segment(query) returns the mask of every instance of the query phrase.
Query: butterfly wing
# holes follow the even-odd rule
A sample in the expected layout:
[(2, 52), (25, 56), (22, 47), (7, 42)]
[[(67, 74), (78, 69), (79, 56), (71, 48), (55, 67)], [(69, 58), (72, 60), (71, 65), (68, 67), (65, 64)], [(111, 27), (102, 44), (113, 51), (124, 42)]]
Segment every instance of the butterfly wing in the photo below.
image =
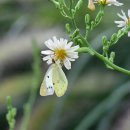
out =
[(59, 97), (63, 96), (67, 89), (68, 83), (68, 81), (60, 65), (56, 64), (54, 64), (53, 70), (51, 71), (53, 71), (52, 75), (52, 79), (55, 91), (56, 95)]
[(41, 85), (40, 92), (41, 97), (42, 96), (53, 95), (54, 93), (54, 88), (52, 80), (52, 75), (53, 65), (51, 65), (46, 73), (42, 83)]

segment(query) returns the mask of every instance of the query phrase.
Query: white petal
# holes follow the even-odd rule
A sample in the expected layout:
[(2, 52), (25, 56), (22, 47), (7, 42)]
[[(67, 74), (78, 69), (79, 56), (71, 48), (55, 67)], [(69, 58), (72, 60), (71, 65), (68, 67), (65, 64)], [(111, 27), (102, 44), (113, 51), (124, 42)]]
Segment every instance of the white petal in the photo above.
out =
[(123, 26), (121, 25), (117, 25), (118, 28), (121, 28)]
[(75, 61), (75, 59), (67, 57), (69, 61)]
[(49, 59), (47, 62), (48, 66), (50, 64), (52, 64), (52, 59)]
[(126, 25), (120, 24), (116, 26), (118, 27), (121, 28), (119, 27), (124, 27)]
[(115, 0), (108, 0), (108, 4), (109, 2), (108, 6), (109, 5), (121, 6), (124, 4), (122, 3), (121, 3)]
[(59, 40), (61, 48), (65, 48), (65, 46), (66, 46), (68, 41), (66, 39), (60, 38), (60, 40)]
[(71, 69), (71, 63), (67, 57), (64, 61), (64, 65), (68, 70)]
[(73, 43), (74, 42), (68, 42), (70, 43), (66, 44), (66, 48), (65, 46), (66, 49), (70, 49)]
[(122, 9), (121, 11), (123, 15), (122, 15), (118, 13), (117, 15), (125, 21), (127, 21), (127, 18), (124, 11)]
[(126, 26), (126, 22), (124, 21), (113, 21), (117, 24), (119, 25), (116, 27), (122, 27)]
[(57, 36), (53, 36), (53, 38), (54, 42), (58, 42), (59, 40), (55, 37)]
[(48, 55), (54, 54), (54, 52), (50, 50), (45, 50), (47, 51), (41, 51), (41, 54)]
[(77, 46), (74, 46), (67, 50), (70, 51), (75, 51), (79, 49), (79, 45), (75, 45)]
[(54, 50), (55, 48), (55, 46), (52, 40), (50, 39), (47, 41), (45, 41), (45, 44), (49, 49)]
[(116, 2), (112, 5), (119, 6), (125, 5), (122, 3)]
[(43, 59), (43, 61), (45, 61), (51, 59), (51, 57), (49, 56), (45, 56)]
[(70, 55), (78, 55), (78, 52), (71, 51), (67, 51), (67, 54)]
[(126, 19), (127, 21), (127, 17), (124, 11), (122, 9), (121, 11), (123, 15), (125, 21)]
[(78, 57), (78, 51), (77, 53), (75, 52), (70, 52), (69, 54), (68, 52), (68, 57), (71, 58), (77, 59)]
[(130, 19), (130, 9), (128, 9), (128, 16)]
[(128, 33), (128, 37), (130, 37), (130, 30)]
[(60, 43), (60, 47), (63, 48), (64, 48), (65, 44), (64, 43), (64, 39), (62, 38), (60, 38), (59, 43)]
[(126, 22), (124, 21), (113, 21), (117, 24), (124, 24)]
[(53, 35), (53, 40), (56, 48), (60, 48), (60, 43), (58, 39), (54, 36)]

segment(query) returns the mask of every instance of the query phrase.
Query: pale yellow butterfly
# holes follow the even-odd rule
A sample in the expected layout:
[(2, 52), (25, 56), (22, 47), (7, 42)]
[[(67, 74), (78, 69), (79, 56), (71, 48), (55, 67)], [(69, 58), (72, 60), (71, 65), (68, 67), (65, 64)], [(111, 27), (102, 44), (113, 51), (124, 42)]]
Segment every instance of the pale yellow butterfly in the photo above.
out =
[(53, 95), (55, 90), (56, 95), (59, 97), (63, 96), (67, 89), (68, 83), (68, 81), (60, 65), (55, 63), (51, 65), (46, 73), (42, 83), (41, 86), (40, 91), (40, 95), (42, 96)]

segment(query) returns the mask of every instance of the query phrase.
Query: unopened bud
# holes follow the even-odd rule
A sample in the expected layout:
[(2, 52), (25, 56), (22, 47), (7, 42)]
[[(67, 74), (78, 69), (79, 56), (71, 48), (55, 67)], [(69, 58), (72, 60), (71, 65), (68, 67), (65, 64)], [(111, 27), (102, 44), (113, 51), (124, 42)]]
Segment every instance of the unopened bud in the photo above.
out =
[(88, 3), (88, 8), (92, 11), (96, 10), (95, 9), (95, 6), (93, 0), (89, 0)]

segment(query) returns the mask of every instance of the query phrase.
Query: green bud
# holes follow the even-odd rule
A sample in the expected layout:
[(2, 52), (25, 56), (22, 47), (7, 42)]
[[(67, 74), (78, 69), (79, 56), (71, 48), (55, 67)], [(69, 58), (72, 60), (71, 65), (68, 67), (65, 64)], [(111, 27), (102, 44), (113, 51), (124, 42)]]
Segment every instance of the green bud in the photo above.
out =
[(77, 39), (77, 41), (81, 47), (84, 45), (83, 41), (81, 39)]
[(88, 25), (86, 25), (86, 30), (90, 30), (90, 26)]
[(14, 128), (15, 122), (15, 120), (13, 120), (8, 124), (10, 124), (10, 128)]
[(90, 21), (90, 16), (91, 15), (87, 14), (85, 16), (85, 22), (87, 25)]
[(103, 46), (103, 50), (106, 54), (108, 52), (109, 48), (108, 46)]
[(8, 114), (10, 113), (6, 114), (6, 118), (9, 122), (10, 119), (10, 115)]
[(60, 9), (60, 3), (54, 0), (51, 0), (56, 7), (56, 8)]
[(11, 122), (12, 116), (11, 112), (8, 112), (7, 116), (6, 114), (6, 118), (9, 122), (10, 120)]
[(120, 37), (122, 35), (123, 31), (121, 30), (119, 30), (117, 34), (117, 37)]
[[(115, 58), (115, 52), (111, 52), (110, 55), (109, 61), (113, 63)], [(110, 69), (114, 69), (112, 67), (107, 64), (106, 63), (106, 67)]]
[(115, 58), (115, 52), (111, 52), (109, 60), (113, 63), (113, 62)]
[(80, 40), (79, 37), (80, 36), (77, 36), (73, 38), (73, 40), (76, 45), (80, 45), (81, 47), (81, 44), (79, 40)]
[(62, 7), (60, 10), (61, 15), (65, 17), (69, 17), (68, 16), (64, 10), (63, 9)]
[(100, 11), (96, 17), (95, 20), (96, 23), (99, 23), (101, 20), (104, 13), (102, 12), (104, 11)]
[(15, 116), (17, 111), (16, 108), (12, 108), (11, 111), (12, 115)]
[(71, 32), (70, 25), (68, 22), (65, 26), (67, 33), (70, 33)]
[(105, 36), (103, 36), (102, 39), (103, 46), (107, 46), (108, 44), (107, 37)]
[(91, 21), (91, 29), (93, 29), (95, 24), (95, 22), (93, 21)]
[(7, 106), (9, 110), (13, 107), (10, 106), (12, 105), (12, 101), (10, 96), (7, 96)]
[(115, 44), (118, 40), (118, 38), (116, 33), (114, 33), (111, 38), (110, 42), (113, 44)]
[(79, 0), (76, 5), (75, 8), (76, 11), (80, 9), (83, 4), (83, 0)]
[(13, 108), (12, 105), (12, 100), (10, 96), (7, 97), (7, 101), (8, 113), (6, 114), (6, 118), (7, 120), (9, 125), (9, 129), (12, 130), (14, 129), (15, 125), (15, 121), (14, 117), (16, 116), (16, 110), (17, 112), (16, 108)]
[(58, 0), (60, 4), (64, 5), (64, 0)]
[(73, 17), (74, 17), (76, 12), (76, 10), (72, 9), (71, 8), (72, 16)]

